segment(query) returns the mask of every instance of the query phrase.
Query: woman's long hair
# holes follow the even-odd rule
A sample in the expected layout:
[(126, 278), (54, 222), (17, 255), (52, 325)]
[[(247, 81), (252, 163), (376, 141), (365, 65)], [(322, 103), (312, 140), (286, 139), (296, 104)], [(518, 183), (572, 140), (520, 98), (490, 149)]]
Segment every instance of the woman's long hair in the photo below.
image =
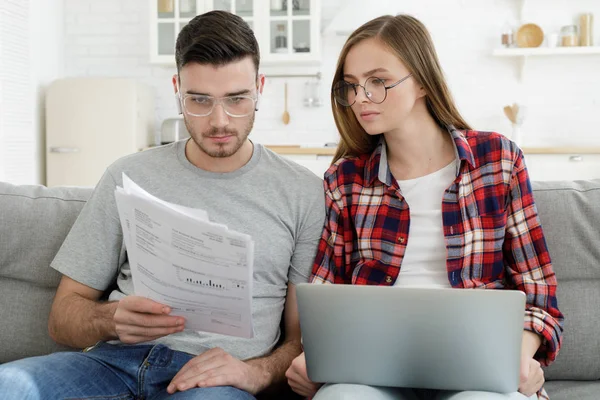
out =
[[(455, 105), (447, 85), (431, 38), (425, 26), (416, 18), (406, 15), (385, 15), (372, 20), (361, 26), (350, 35), (340, 53), (332, 85), (343, 79), (344, 62), (349, 51), (354, 45), (363, 40), (370, 38), (376, 38), (384, 44), (396, 55), (426, 92), (426, 105), (429, 112), (440, 127), (445, 129), (449, 124), (458, 129), (470, 129)], [(332, 89), (331, 94), (331, 103), (335, 122), (341, 137), (333, 162), (344, 157), (349, 157), (372, 152), (378, 143), (378, 137), (367, 134), (358, 121), (351, 107), (345, 107), (336, 103)]]

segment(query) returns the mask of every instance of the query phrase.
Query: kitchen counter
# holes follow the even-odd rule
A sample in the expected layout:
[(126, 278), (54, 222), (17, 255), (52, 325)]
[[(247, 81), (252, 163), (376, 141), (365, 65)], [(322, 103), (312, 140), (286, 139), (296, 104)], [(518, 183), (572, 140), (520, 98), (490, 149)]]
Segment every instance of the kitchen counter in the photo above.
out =
[(327, 155), (334, 156), (337, 147), (302, 147), (298, 145), (264, 145), (268, 148), (276, 153), (284, 155)]
[[(336, 149), (335, 147), (302, 147), (299, 145), (266, 145), (264, 146), (279, 154), (288, 155), (327, 155), (334, 156)], [(523, 147), (522, 149), (525, 155), (530, 154), (600, 154), (600, 147)]]
[(522, 150), (525, 155), (530, 154), (600, 154), (600, 147), (523, 147)]

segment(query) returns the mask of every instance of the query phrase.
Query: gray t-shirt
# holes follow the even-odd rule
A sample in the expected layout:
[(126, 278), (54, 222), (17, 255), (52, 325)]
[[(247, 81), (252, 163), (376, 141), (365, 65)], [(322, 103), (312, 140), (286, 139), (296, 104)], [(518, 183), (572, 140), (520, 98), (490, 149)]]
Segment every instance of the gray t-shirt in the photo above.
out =
[(110, 293), (109, 300), (116, 300), (133, 293), (133, 286), (114, 194), (116, 185), (122, 186), (122, 171), (149, 193), (169, 202), (206, 210), (211, 220), (252, 236), (255, 243), (252, 308), (254, 327), (254, 339), (245, 339), (215, 334), (186, 331), (158, 339), (153, 343), (162, 343), (175, 350), (198, 354), (215, 347), (220, 347), (241, 360), (266, 355), (274, 348), (280, 336), (280, 324), (289, 282), (295, 284), (308, 281), (325, 219), (324, 196), (321, 179), (305, 168), (280, 156), (256, 143), (250, 162), (232, 173), (212, 173), (195, 167), (185, 158), (185, 140), (128, 156), (117, 161), (108, 168), (50, 266), (75, 280), (103, 292), (116, 283), (116, 289)]

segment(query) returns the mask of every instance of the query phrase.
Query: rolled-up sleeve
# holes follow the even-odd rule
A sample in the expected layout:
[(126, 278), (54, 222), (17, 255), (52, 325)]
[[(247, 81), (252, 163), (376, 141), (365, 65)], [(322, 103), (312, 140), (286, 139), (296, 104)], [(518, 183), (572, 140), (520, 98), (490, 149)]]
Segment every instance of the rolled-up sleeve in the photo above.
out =
[(515, 286), (526, 294), (526, 307), (524, 329), (537, 333), (543, 338), (542, 343), (535, 356), (543, 365), (547, 365), (554, 361), (559, 351), (563, 332), (564, 317), (558, 308), (558, 304), (556, 294), (557, 282), (535, 204), (528, 174), (521, 151), (519, 150), (514, 166), (510, 182), (507, 205), (507, 227), (503, 250), (505, 256), (507, 273)]

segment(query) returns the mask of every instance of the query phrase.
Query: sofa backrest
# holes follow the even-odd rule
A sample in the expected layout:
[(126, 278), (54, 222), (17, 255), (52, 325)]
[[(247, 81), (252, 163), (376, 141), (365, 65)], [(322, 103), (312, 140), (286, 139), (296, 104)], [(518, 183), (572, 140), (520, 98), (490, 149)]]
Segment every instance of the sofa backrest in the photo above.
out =
[(556, 361), (546, 371), (546, 380), (600, 380), (600, 180), (553, 182), (533, 182), (534, 198), (536, 203), (558, 283), (557, 295), (559, 308), (565, 316), (565, 323), (562, 348)]
[(43, 186), (12, 185), (0, 182), (0, 363), (6, 362), (24, 357), (44, 354), (64, 348), (53, 342), (48, 335), (47, 324), (48, 316), (57, 285), (61, 274), (48, 267), (93, 189), (83, 188), (47, 188)]
[[(54, 343), (47, 334), (47, 317), (61, 275), (48, 266), (93, 190), (88, 188), (48, 188), (41, 186), (16, 186), (0, 182), (0, 363), (29, 356), (40, 355), (65, 348)], [(591, 181), (533, 182), (534, 196), (558, 281), (558, 305), (566, 318), (563, 345), (557, 361), (546, 370), (546, 379), (600, 380), (600, 245), (600, 179)]]

